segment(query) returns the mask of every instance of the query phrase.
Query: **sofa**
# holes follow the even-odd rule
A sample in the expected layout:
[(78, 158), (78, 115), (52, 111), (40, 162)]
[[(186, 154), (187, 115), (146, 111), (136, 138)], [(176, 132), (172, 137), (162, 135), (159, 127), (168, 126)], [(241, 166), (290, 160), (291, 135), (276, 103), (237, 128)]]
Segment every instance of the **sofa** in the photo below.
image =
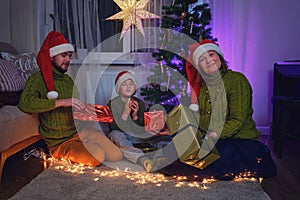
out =
[(0, 42), (0, 151), (1, 155), (0, 166), (0, 184), (6, 159), (41, 139), (41, 137), (38, 130), (39, 122), (37, 114), (28, 114), (21, 111), (18, 107), (19, 99), (26, 82), (29, 76), (38, 70), (35, 58), (36, 53), (18, 53), (16, 49), (8, 43)]

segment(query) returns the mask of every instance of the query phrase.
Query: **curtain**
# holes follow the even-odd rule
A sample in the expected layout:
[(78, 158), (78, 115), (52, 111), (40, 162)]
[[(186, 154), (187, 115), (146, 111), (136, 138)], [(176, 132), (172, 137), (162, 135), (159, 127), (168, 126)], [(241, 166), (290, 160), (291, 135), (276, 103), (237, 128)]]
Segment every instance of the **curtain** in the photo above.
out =
[[(251, 8), (250, 5), (250, 1), (246, 0), (241, 1), (237, 0), (224, 0), (220, 1), (214, 0), (210, 0), (210, 6), (212, 10), (212, 18), (213, 16), (212, 25), (213, 35), (217, 38), (220, 46), (223, 51), (226, 52), (226, 57), (231, 64), (233, 69), (244, 71), (246, 66), (245, 62), (247, 55), (247, 42), (250, 36), (249, 33), (249, 29), (251, 24), (247, 23), (252, 19), (249, 19), (250, 15), (249, 14)], [(236, 54), (237, 52), (239, 52), (237, 57)]]
[(266, 65), (273, 66), (271, 62), (267, 64), (261, 59), (266, 59), (268, 58), (263, 58), (258, 54), (265, 53), (266, 49), (262, 51), (263, 43), (260, 43), (263, 33), (261, 28), (264, 20), (262, 15), (263, 9), (260, 7), (263, 2), (256, 0), (210, 0), (210, 5), (212, 12), (212, 35), (218, 39), (218, 43), (224, 54), (230, 68), (245, 74), (253, 88), (253, 96), (254, 118), (258, 126), (268, 126), (271, 118), (270, 113), (271, 106), (265, 106), (271, 103), (270, 90), (269, 72)]
[(71, 43), (75, 45), (75, 48), (86, 48), (90, 51), (100, 43), (107, 38), (115, 33), (119, 27), (117, 25), (113, 25), (112, 22), (105, 21), (105, 18), (112, 14), (116, 12), (117, 9), (116, 6), (112, 0), (54, 0), (54, 29), (62, 33)]

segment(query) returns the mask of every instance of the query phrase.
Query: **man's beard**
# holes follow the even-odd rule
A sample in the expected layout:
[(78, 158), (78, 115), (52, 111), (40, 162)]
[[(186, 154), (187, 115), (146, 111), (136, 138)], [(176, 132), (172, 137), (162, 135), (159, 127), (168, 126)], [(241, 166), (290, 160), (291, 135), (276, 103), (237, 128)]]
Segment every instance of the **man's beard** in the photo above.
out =
[(67, 71), (67, 69), (64, 69), (57, 65), (55, 64), (57, 63), (52, 62), (52, 65), (55, 69), (61, 73), (66, 73)]

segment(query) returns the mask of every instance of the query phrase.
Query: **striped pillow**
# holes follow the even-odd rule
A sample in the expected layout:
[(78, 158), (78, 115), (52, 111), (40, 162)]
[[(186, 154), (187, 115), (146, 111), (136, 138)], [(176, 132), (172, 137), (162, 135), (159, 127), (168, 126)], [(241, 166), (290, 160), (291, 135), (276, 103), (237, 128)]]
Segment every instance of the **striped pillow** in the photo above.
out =
[(23, 90), (26, 82), (25, 81), (22, 77), (20, 73), (18, 71), (14, 63), (13, 62), (2, 59), (0, 59), (0, 91), (6, 92), (4, 91), (12, 92), (19, 91)]

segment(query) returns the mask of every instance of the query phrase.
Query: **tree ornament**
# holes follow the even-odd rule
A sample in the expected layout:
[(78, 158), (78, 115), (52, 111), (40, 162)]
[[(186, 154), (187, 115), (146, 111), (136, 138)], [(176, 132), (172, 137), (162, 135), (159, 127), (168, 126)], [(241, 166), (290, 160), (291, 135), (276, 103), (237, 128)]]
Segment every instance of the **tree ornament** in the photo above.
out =
[(123, 21), (123, 26), (120, 39), (122, 38), (131, 25), (135, 25), (137, 29), (141, 32), (141, 33), (145, 38), (145, 35), (141, 19), (149, 19), (160, 18), (160, 16), (158, 16), (145, 10), (144, 10), (149, 0), (138, 0), (140, 1), (134, 0), (114, 0), (114, 2), (123, 10), (118, 13), (106, 19), (107, 20), (111, 20), (122, 19)]
[(182, 20), (185, 16), (186, 18), (187, 13), (185, 12), (184, 12), (181, 14), (182, 15), (177, 18), (180, 20)]
[(195, 18), (191, 17), (190, 16), (189, 21), (191, 21), (190, 32), (191, 35), (193, 32), (194, 20), (194, 19)]
[(186, 54), (185, 50), (181, 47), (180, 52), (180, 56), (184, 58), (186, 58)]
[(164, 72), (162, 62), (160, 62), (161, 73), (163, 74)]
[(170, 27), (167, 31), (168, 34), (167, 39), (168, 37), (168, 41), (170, 44), (173, 40), (173, 31)]
[(202, 42), (203, 41), (202, 34), (200, 34), (199, 37), (199, 41), (197, 42)]
[(186, 84), (184, 84), (182, 88), (182, 96), (186, 96), (187, 89), (186, 88)]
[(167, 82), (166, 90), (168, 91), (170, 86), (170, 80), (171, 76), (168, 72), (167, 77), (168, 77)]

